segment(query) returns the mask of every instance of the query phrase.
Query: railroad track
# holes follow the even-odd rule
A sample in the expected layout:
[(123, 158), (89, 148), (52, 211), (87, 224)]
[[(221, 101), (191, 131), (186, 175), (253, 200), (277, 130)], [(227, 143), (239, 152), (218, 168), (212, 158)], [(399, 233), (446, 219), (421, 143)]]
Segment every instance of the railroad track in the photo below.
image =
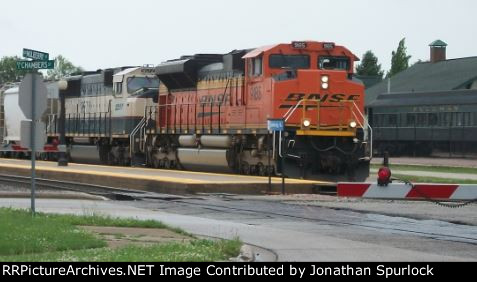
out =
[[(125, 189), (99, 185), (75, 182), (36, 178), (36, 186), (39, 187), (57, 190), (81, 192), (105, 197), (114, 200), (135, 200), (143, 197), (147, 197), (150, 193), (145, 191)], [(31, 178), (29, 177), (12, 175), (0, 174), (0, 183), (9, 183), (17, 185), (24, 185), (26, 186), (31, 184)]]
[[(437, 231), (429, 232), (424, 231), (414, 228), (412, 224), (399, 226), (391, 222), (388, 222), (377, 219), (370, 219), (368, 223), (362, 223), (354, 222), (353, 218), (338, 220), (334, 219), (320, 218), (319, 210), (327, 207), (306, 206), (300, 207), (293, 204), (279, 203), (288, 207), (283, 210), (288, 212), (272, 211), (268, 207), (262, 208), (246, 208), (234, 206), (227, 200), (227, 205), (207, 203), (207, 201), (201, 201), (199, 202), (194, 199), (172, 199), (174, 205), (180, 205), (191, 206), (221, 213), (228, 212), (232, 213), (255, 214), (269, 218), (286, 218), (295, 220), (306, 221), (330, 225), (356, 227), (376, 230), (377, 231), (388, 231), (396, 233), (419, 236), (439, 240), (471, 244), (477, 246), (477, 227), (468, 227), (476, 229), (474, 236), (467, 236), (455, 235), (444, 232), (439, 232), (438, 227)], [(317, 216), (316, 217), (299, 215), (303, 210), (303, 208), (310, 209), (315, 209), (315, 211), (311, 210), (307, 213)], [(172, 201), (165, 199), (152, 199), (155, 201)], [(390, 216), (382, 216), (384, 217), (393, 218)], [(254, 205), (258, 207), (261, 205)], [(294, 207), (290, 209), (291, 205)]]
[[(276, 218), (284, 218), (330, 225), (356, 227), (370, 229), (378, 231), (387, 231), (430, 238), (438, 240), (472, 244), (477, 246), (477, 230), (474, 236), (465, 236), (455, 235), (437, 231), (427, 232), (416, 229), (411, 226), (397, 226), (393, 224), (377, 220), (371, 220), (365, 223), (355, 222), (352, 217), (342, 216), (342, 219), (335, 219), (323, 218), (319, 209), (326, 208), (306, 205), (302, 206), (287, 203), (275, 202), (272, 205), (277, 205), (273, 212), (270, 206), (252, 205), (244, 207), (236, 203), (243, 203), (243, 200), (237, 200), (227, 195), (217, 195), (224, 203), (207, 200), (211, 196), (183, 196), (163, 194), (98, 185), (55, 180), (36, 178), (37, 186), (52, 189), (81, 192), (105, 197), (113, 200), (126, 201), (145, 201), (154, 203), (168, 203), (172, 206), (185, 206), (191, 208), (207, 210), (220, 213), (231, 213), (250, 214), (257, 215), (271, 219)], [(0, 182), (26, 186), (30, 185), (30, 177), (6, 175), (0, 173)], [(310, 209), (307, 213), (313, 216), (302, 216), (303, 209)]]

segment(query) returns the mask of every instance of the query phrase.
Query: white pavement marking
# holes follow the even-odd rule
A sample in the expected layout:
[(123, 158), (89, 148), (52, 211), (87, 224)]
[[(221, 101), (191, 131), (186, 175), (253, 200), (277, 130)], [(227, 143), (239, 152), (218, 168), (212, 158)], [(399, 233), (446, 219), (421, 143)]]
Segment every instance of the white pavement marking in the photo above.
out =
[[(46, 200), (38, 199), (37, 204), (38, 211), (51, 213), (88, 214), (98, 214), (119, 217), (130, 217), (140, 219), (152, 219), (161, 221), (166, 224), (181, 228), (193, 234), (230, 239), (238, 236), (243, 242), (272, 250), (277, 253), (279, 260), (284, 261), (469, 261), (473, 258), (446, 256), (370, 243), (366, 243), (316, 234), (281, 229), (262, 226), (254, 226), (241, 223), (174, 214), (120, 205), (110, 202), (101, 202), (74, 200)], [(0, 199), (0, 207), (29, 208), (29, 199)]]

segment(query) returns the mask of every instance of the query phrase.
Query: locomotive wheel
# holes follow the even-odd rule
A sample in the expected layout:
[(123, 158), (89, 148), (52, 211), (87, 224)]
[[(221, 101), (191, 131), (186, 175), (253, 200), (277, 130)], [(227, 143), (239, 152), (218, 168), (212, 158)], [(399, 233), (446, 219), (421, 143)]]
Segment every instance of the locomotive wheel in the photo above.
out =
[(266, 176), (270, 175), (273, 176), (274, 174), (274, 166), (267, 166), (266, 169)]
[(163, 164), (164, 168), (168, 169), (171, 168), (171, 164), (169, 160), (167, 159), (169, 158), (164, 158), (163, 160)]
[(173, 160), (171, 160), (170, 163), (170, 165), (171, 163), (170, 168), (175, 169), (176, 167), (176, 162)]
[(267, 172), (266, 167), (262, 164), (264, 163), (259, 162), (257, 165), (257, 170), (259, 175), (261, 176), (265, 176)]
[(248, 163), (246, 162), (242, 162), (241, 165), (241, 174), (248, 175), (250, 174), (250, 167)]
[(248, 174), (252, 175), (256, 175), (258, 171), (258, 169), (256, 165), (251, 165), (250, 168), (250, 173)]
[(157, 169), (158, 168), (160, 168), (160, 160), (156, 159), (158, 158), (154, 158), (153, 157), (152, 162), (153, 167)]

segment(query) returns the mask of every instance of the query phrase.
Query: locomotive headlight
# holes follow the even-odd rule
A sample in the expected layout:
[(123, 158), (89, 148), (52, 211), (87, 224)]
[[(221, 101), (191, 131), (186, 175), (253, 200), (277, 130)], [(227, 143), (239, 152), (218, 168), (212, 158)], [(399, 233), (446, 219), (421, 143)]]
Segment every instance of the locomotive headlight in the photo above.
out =
[(311, 121), (308, 119), (304, 119), (303, 122), (303, 126), (305, 127), (309, 127), (311, 125)]
[(355, 121), (351, 121), (349, 124), (350, 127), (352, 128), (356, 128), (357, 124)]
[(329, 88), (329, 84), (325, 82), (322, 82), (321, 87), (322, 85), (322, 89), (328, 89)]
[(324, 75), (321, 77), (321, 81), (324, 83), (328, 83), (329, 79), (330, 78), (326, 75)]

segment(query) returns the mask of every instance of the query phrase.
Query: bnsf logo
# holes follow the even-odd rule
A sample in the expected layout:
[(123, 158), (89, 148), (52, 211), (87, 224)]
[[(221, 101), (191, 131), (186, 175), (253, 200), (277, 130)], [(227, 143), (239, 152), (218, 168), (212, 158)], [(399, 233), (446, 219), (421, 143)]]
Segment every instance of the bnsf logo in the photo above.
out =
[(290, 93), (286, 99), (284, 100), (286, 101), (290, 101), (297, 102), (305, 98), (311, 100), (318, 100), (321, 102), (340, 102), (345, 100), (352, 101), (356, 101), (359, 99), (360, 95), (356, 95), (354, 94), (350, 95), (342, 94), (323, 94), (325, 95), (317, 94), (307, 94), (309, 95), (302, 93)]

